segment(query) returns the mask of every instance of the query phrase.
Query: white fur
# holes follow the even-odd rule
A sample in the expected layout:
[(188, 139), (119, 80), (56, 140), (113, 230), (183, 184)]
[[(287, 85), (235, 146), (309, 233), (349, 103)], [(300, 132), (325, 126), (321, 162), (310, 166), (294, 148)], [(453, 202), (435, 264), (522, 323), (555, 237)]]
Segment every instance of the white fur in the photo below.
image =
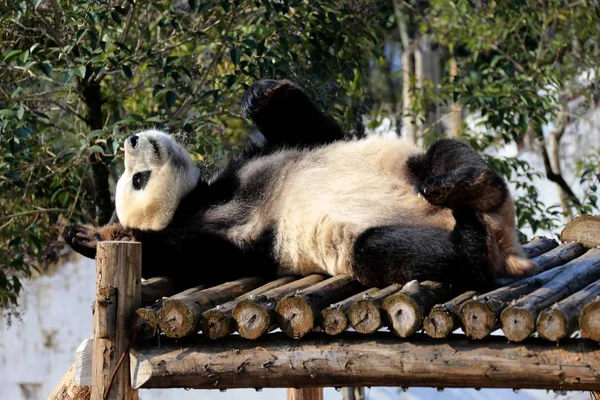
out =
[[(137, 133), (139, 141), (135, 149), (131, 147), (129, 142), (125, 140), (125, 170), (117, 183), (116, 194), (116, 210), (120, 223), (126, 227), (148, 230), (159, 230), (165, 228), (171, 220), (182, 198), (196, 186), (200, 172), (185, 149), (166, 133), (156, 130), (148, 130)], [(152, 171), (148, 184), (143, 190), (133, 190), (132, 181), (134, 174), (146, 170)], [(160, 148), (161, 158), (156, 157), (153, 147), (148, 141), (149, 137), (154, 139)], [(181, 164), (185, 168), (177, 169), (176, 164)]]

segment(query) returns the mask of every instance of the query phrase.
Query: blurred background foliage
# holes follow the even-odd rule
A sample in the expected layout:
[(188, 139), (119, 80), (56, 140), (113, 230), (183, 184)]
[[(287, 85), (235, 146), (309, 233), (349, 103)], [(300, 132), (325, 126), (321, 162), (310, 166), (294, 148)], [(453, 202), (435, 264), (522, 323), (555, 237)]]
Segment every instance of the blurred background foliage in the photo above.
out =
[[(247, 87), (260, 78), (290, 79), (302, 86), (324, 110), (332, 114), (352, 137), (360, 137), (390, 121), (389, 129), (409, 140), (425, 145), (439, 136), (453, 136), (467, 140), (520, 190), (516, 195), (519, 226), (535, 230), (555, 228), (576, 214), (598, 212), (596, 193), (600, 171), (598, 150), (575, 160), (584, 195), (577, 197), (562, 176), (560, 165), (560, 139), (598, 100), (597, 70), (599, 65), (600, 8), (597, 1), (529, 1), (439, 0), (425, 1), (375, 0), (311, 1), (289, 0), (88, 0), (1, 0), (0, 7), (0, 252), (0, 306), (9, 314), (15, 312), (22, 279), (56, 259), (61, 250), (59, 235), (66, 221), (104, 224), (114, 219), (114, 186), (122, 169), (122, 139), (139, 129), (157, 127), (175, 134), (208, 170), (239, 150), (252, 132), (252, 125), (239, 114), (240, 101)], [(511, 157), (498, 157), (489, 149), (512, 143), (541, 153), (546, 174), (533, 170), (527, 162)], [(532, 179), (543, 175), (557, 185), (557, 204), (543, 204)], [(472, 129), (465, 121), (465, 115), (477, 115), (482, 129)]]

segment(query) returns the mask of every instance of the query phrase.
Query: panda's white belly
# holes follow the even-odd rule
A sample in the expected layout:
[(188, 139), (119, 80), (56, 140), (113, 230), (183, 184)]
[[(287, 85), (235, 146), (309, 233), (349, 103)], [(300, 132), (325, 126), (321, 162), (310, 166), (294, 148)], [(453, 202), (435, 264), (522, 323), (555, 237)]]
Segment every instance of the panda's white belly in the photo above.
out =
[(398, 140), (377, 137), (358, 142), (342, 143), (311, 153), (296, 166), (289, 171), (282, 185), (279, 200), (271, 205), (271, 210), (276, 212), (277, 218), (276, 254), (282, 266), (281, 275), (291, 272), (304, 274), (324, 272), (330, 274), (350, 273), (354, 240), (365, 230), (374, 226), (397, 224), (439, 227), (451, 230), (455, 221), (448, 211), (435, 208), (417, 195), (405, 171), (405, 163), (408, 157), (419, 150)]

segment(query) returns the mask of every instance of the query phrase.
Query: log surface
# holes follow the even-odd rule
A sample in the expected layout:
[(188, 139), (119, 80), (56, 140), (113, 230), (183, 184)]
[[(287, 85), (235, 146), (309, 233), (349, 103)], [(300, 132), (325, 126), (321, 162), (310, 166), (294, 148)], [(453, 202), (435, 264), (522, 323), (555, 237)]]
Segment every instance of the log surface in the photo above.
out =
[(532, 260), (539, 270), (546, 270), (538, 274), (512, 283), (481, 295), (474, 299), (465, 302), (461, 308), (460, 317), (464, 331), (471, 339), (482, 339), (488, 336), (491, 332), (499, 327), (498, 319), (500, 314), (511, 301), (531, 293), (541, 287), (559, 274), (567, 267), (567, 263), (584, 253), (585, 249), (582, 245), (575, 243), (565, 243), (548, 252), (537, 257)]
[(464, 293), (445, 303), (434, 305), (429, 314), (423, 321), (423, 327), (428, 336), (434, 338), (444, 338), (451, 334), (454, 330), (458, 328), (460, 321), (459, 313), (462, 305), (476, 296), (477, 292), (473, 291), (469, 291)]
[(583, 308), (594, 299), (600, 296), (600, 279), (579, 291), (555, 304), (540, 313), (536, 322), (536, 330), (540, 336), (548, 340), (557, 341), (569, 336), (580, 328), (579, 319)]
[(371, 288), (366, 290), (330, 306), (321, 311), (319, 318), (320, 329), (329, 335), (338, 335), (347, 329), (348, 325), (347, 310), (356, 302), (362, 300), (366, 297), (378, 291), (378, 288)]
[(509, 340), (517, 342), (524, 340), (534, 332), (536, 319), (542, 310), (576, 292), (600, 278), (600, 249), (590, 249), (582, 256), (572, 261), (566, 265), (563, 271), (537, 290), (519, 299), (503, 310), (500, 316), (501, 326), (504, 334)]
[(375, 332), (383, 326), (383, 320), (380, 308), (384, 300), (389, 296), (396, 293), (402, 289), (403, 285), (399, 284), (393, 284), (374, 293), (369, 295), (350, 306), (347, 313), (347, 317), (351, 327), (356, 331), (363, 334), (369, 334)]
[(288, 338), (283, 333), (274, 333), (255, 341), (248, 341), (234, 335), (217, 342), (201, 337), (182, 343), (167, 344), (159, 348), (132, 348), (132, 384), (134, 388), (169, 388), (180, 387), (205, 389), (294, 387), (392, 386), (504, 388), (566, 390), (600, 390), (600, 350), (595, 343), (581, 339), (573, 339), (559, 346), (548, 346), (547, 341), (531, 339), (526, 345), (507, 344), (505, 338), (492, 336), (485, 342), (473, 341), (455, 336), (448, 339), (431, 339), (424, 335), (413, 340), (400, 340), (388, 331), (366, 336), (351, 331), (334, 337), (318, 333), (299, 342)]
[(600, 246), (600, 216), (584, 215), (580, 215), (574, 219), (574, 220), (567, 224), (561, 233), (561, 240), (567, 242), (577, 242), (589, 247), (596, 247)]
[(173, 279), (166, 277), (154, 277), (142, 282), (141, 287), (141, 302), (142, 306), (150, 305), (164, 297), (168, 297), (176, 294), (176, 287)]
[(524, 252), (526, 256), (531, 259), (547, 252), (558, 246), (558, 242), (556, 240), (544, 237), (537, 236), (527, 243), (522, 246)]
[(76, 383), (76, 364), (74, 361), (73, 363), (49, 396), (47, 400), (90, 400), (91, 396), (91, 390), (89, 386), (81, 386)]
[(585, 337), (589, 338), (598, 342), (600, 342), (600, 299), (597, 299), (592, 302), (586, 305), (582, 310), (579, 322), (582, 333)]

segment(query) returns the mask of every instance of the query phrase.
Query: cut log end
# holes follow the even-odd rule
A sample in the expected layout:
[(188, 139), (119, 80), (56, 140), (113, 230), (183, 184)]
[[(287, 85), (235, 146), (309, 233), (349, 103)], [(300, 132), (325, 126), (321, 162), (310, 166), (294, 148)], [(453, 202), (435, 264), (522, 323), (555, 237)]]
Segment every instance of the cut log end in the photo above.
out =
[(363, 300), (357, 302), (350, 307), (348, 311), (348, 318), (350, 325), (356, 331), (360, 333), (367, 334), (377, 331), (382, 326), (382, 320), (380, 311), (376, 304), (368, 300)]
[(397, 335), (403, 338), (408, 337), (416, 333), (420, 326), (423, 319), (423, 316), (419, 306), (413, 299), (403, 293), (398, 293), (387, 298), (383, 303), (382, 308), (388, 324), (392, 331)]
[(511, 306), (502, 311), (500, 316), (501, 326), (503, 333), (510, 341), (519, 342), (528, 338), (535, 330), (535, 323), (534, 316), (525, 308)]
[(236, 322), (238, 333), (243, 337), (247, 339), (256, 339), (266, 332), (269, 328), (271, 324), (271, 318), (267, 309), (262, 305), (250, 299), (246, 299), (239, 302), (233, 310), (233, 317)]
[(583, 335), (588, 338), (600, 342), (600, 300), (595, 300), (584, 307), (581, 313), (580, 321), (580, 327)]
[(278, 302), (275, 311), (278, 324), (281, 330), (289, 337), (296, 339), (300, 338), (312, 330), (314, 326), (314, 316), (311, 308), (304, 298), (300, 296), (291, 296), (285, 298)]
[(228, 335), (233, 332), (232, 320), (228, 318), (226, 314), (219, 310), (213, 309), (203, 313), (203, 317), (201, 325), (203, 334), (207, 337), (211, 339), (218, 339), (224, 337)]
[(552, 341), (557, 341), (568, 336), (569, 332), (568, 322), (560, 311), (555, 309), (549, 309), (540, 313), (536, 325), (538, 334), (543, 338)]
[(483, 339), (489, 335), (494, 329), (496, 325), (496, 318), (492, 310), (483, 302), (475, 300), (470, 300), (463, 305), (461, 312), (461, 318), (464, 331), (467, 336), (473, 339)]
[(194, 315), (184, 303), (178, 300), (166, 300), (157, 314), (157, 320), (162, 332), (168, 337), (173, 338), (181, 338), (196, 330), (195, 326)]
[(455, 327), (454, 321), (452, 315), (441, 307), (432, 310), (428, 316), (424, 319), (423, 323), (423, 327), (427, 335), (433, 338), (444, 338), (451, 334)]
[(345, 314), (342, 310), (335, 308), (328, 308), (323, 310), (320, 314), (320, 325), (322, 330), (327, 334), (333, 336), (338, 335), (347, 329), (348, 325), (348, 320)]

